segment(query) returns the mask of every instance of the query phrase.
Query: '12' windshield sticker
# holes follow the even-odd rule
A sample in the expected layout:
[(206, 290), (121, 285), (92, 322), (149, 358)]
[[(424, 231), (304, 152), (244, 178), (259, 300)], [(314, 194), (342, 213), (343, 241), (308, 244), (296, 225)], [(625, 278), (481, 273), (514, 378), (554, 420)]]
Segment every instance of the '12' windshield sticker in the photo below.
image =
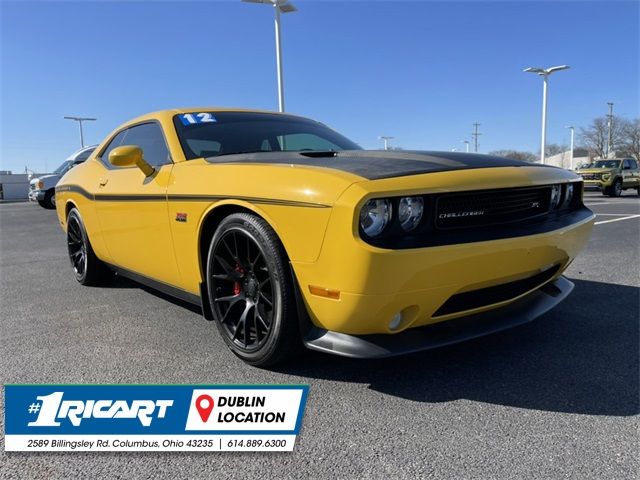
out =
[(212, 123), (217, 121), (212, 113), (205, 112), (201, 113), (191, 113), (179, 115), (181, 122), (186, 126), (199, 124), (204, 123)]

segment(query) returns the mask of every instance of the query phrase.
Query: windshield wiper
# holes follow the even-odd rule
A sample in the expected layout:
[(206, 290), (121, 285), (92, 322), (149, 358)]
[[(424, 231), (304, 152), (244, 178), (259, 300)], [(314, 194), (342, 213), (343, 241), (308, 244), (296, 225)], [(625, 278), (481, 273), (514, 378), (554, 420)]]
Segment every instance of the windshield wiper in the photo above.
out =
[(245, 151), (227, 152), (212, 156), (211, 158), (214, 158), (223, 156), (244, 154), (259, 153), (298, 153), (305, 156), (310, 157), (333, 157), (337, 156), (337, 152), (333, 150), (271, 150), (267, 151), (263, 150), (249, 150)]
[(244, 154), (257, 153), (271, 153), (270, 151), (258, 150), (249, 150), (245, 151), (239, 151), (223, 153), (213, 156), (214, 158), (216, 157), (232, 155)]

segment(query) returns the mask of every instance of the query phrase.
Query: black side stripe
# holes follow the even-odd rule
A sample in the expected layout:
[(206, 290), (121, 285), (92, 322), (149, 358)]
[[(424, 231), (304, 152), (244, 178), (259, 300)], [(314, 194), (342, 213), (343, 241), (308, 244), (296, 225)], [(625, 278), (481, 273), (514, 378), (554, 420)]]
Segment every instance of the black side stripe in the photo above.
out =
[(207, 202), (231, 199), (246, 201), (250, 203), (312, 208), (329, 208), (330, 206), (324, 204), (257, 197), (234, 196), (212, 195), (160, 195), (156, 194), (122, 195), (98, 194), (92, 194), (81, 187), (77, 185), (63, 185), (55, 187), (56, 192), (72, 192), (77, 193), (92, 201), (108, 201), (115, 202), (119, 201), (136, 202), (169, 201), (184, 201)]

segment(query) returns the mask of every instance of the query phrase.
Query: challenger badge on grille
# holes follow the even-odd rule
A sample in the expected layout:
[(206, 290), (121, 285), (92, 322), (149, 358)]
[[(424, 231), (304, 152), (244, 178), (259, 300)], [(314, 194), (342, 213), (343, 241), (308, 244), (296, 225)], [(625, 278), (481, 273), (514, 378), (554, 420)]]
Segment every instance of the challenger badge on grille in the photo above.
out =
[(471, 211), (457, 212), (443, 213), (438, 216), (442, 219), (447, 218), (459, 218), (464, 217), (481, 216), (485, 214), (484, 210), (479, 210), (477, 211)]

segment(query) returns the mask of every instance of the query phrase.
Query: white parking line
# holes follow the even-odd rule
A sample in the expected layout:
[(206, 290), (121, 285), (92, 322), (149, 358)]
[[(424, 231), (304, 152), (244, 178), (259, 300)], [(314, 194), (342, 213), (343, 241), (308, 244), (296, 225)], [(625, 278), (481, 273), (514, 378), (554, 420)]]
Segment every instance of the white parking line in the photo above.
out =
[(596, 213), (597, 216), (622, 216), (620, 217), (627, 216), (633, 216), (637, 214), (629, 213), (622, 214), (612, 213)]
[(628, 201), (613, 201), (611, 202), (598, 202), (590, 203), (586, 202), (585, 204), (586, 206), (607, 205), (638, 205), (639, 203), (640, 202)]
[(630, 216), (622, 217), (613, 219), (596, 222), (595, 223), (594, 225), (598, 225), (603, 224), (620, 221), (629, 219), (636, 218), (640, 217), (640, 215), (632, 215)]

